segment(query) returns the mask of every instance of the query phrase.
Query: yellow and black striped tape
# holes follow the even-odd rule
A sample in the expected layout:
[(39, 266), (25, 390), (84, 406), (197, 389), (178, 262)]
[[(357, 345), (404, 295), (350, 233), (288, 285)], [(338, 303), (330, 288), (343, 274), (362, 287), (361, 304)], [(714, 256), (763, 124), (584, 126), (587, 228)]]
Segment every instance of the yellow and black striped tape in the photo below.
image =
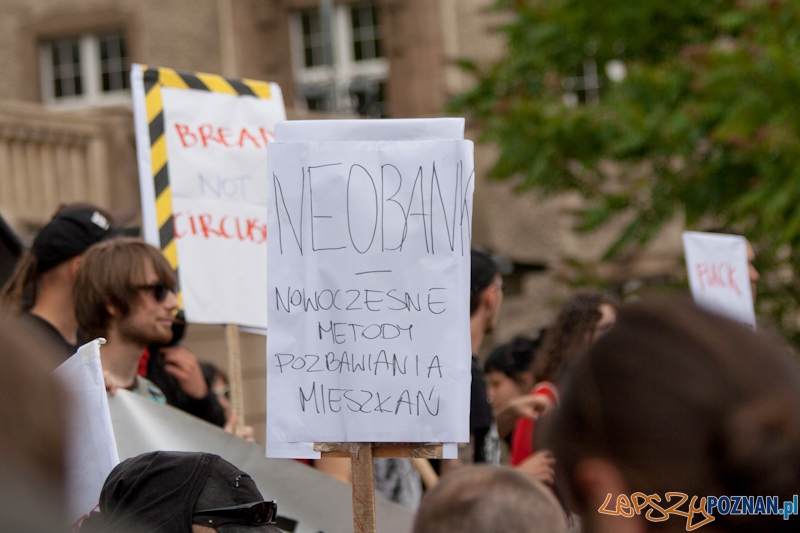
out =
[[(166, 68), (153, 67), (144, 69), (145, 105), (149, 130), (152, 172), (155, 187), (156, 211), (160, 248), (178, 278), (178, 258), (174, 234), (173, 215), (164, 119), (163, 103), (161, 93), (161, 87), (190, 90), (198, 90), (242, 96), (250, 96), (267, 99), (271, 97), (270, 83), (246, 79), (229, 79), (218, 75), (202, 73), (188, 73)], [(178, 296), (179, 306), (182, 310), (182, 294), (179, 287)]]

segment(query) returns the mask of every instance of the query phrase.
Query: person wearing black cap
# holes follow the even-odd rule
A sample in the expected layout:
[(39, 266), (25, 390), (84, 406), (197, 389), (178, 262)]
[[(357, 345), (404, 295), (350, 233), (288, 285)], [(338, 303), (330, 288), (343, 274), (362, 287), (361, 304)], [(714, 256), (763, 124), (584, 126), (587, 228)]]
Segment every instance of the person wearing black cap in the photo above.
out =
[(81, 533), (135, 532), (140, 533), (204, 533), (208, 532), (231, 533), (282, 533), (275, 525), (277, 518), (277, 504), (273, 501), (266, 501), (249, 475), (218, 456), (210, 453), (157, 451), (143, 454), (123, 461), (114, 468), (106, 480), (100, 495), (99, 512), (94, 512), (85, 519), (80, 529)]
[(485, 376), (477, 361), (476, 355), (487, 334), (493, 331), (497, 323), (503, 299), (503, 287), (502, 274), (498, 264), (493, 257), (484, 251), (473, 249), (471, 255), (470, 312), (470, 326), (472, 355), (472, 376), (470, 418), (470, 425), (472, 452), (471, 462), (480, 463), (486, 462), (499, 463), (499, 442), (491, 406), (488, 401)]
[(89, 204), (73, 204), (61, 208), (36, 237), (30, 250), (20, 261), (13, 276), (2, 290), (2, 302), (7, 309), (24, 315), (60, 348), (60, 355), (65, 359), (74, 354), (83, 341), (79, 334), (72, 296), (72, 290), (77, 270), (84, 252), (92, 245), (112, 236), (138, 234), (137, 228), (124, 229), (112, 227), (109, 221), (109, 214), (97, 207)]

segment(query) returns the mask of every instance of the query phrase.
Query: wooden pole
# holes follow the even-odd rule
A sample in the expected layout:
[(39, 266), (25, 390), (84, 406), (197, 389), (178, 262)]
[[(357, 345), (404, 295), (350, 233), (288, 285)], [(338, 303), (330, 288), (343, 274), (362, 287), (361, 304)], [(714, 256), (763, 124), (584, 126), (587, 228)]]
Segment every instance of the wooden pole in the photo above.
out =
[(372, 443), (358, 443), (350, 445), (352, 490), (352, 497), (354, 528), (354, 533), (376, 533), (375, 497)]
[(233, 324), (228, 324), (225, 326), (226, 332), (226, 340), (228, 355), (228, 366), (230, 399), (232, 408), (237, 417), (236, 432), (238, 435), (245, 424), (243, 390), (241, 366), (240, 340), (238, 326)]

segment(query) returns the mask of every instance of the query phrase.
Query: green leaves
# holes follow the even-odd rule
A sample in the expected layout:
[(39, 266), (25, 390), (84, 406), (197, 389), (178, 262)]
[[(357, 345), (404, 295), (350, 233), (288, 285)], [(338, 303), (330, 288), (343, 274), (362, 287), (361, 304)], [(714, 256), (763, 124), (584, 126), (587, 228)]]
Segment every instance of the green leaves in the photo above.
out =
[[(577, 229), (591, 231), (621, 214), (635, 214), (606, 255), (610, 258), (631, 243), (645, 244), (665, 222), (681, 212), (690, 226), (710, 218), (736, 227), (755, 242), (763, 258), (771, 255), (782, 246), (789, 245), (792, 256), (800, 257), (800, 2), (765, 0), (499, 0), (496, 8), (512, 12), (512, 19), (500, 29), (507, 38), (507, 57), (483, 71), (475, 64), (464, 65), (479, 78), (475, 88), (454, 98), (450, 111), (469, 113), (482, 128), (483, 139), (499, 146), (500, 156), (490, 175), (495, 178), (522, 177), (522, 186), (548, 194), (579, 190), (588, 201)], [(786, 290), (796, 290), (783, 281), (764, 291), (783, 303), (764, 306), (771, 313), (793, 313)], [(596, 65), (601, 87), (599, 103), (588, 106), (583, 86), (587, 81), (586, 62)], [(617, 83), (605, 77), (605, 65), (613, 59), (625, 62), (627, 76)], [(766, 273), (779, 264), (762, 263)], [(793, 323), (781, 314), (779, 323)], [(613, 176), (608, 173), (609, 163), (616, 169)]]

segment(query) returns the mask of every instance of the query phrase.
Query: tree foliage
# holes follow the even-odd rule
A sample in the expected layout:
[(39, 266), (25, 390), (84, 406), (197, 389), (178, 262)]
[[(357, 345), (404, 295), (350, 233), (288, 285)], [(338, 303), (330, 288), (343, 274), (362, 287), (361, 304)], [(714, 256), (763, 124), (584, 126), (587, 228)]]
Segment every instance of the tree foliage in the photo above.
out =
[[(647, 243), (664, 223), (682, 214), (690, 228), (708, 220), (735, 227), (756, 243), (767, 280), (780, 278), (778, 282), (765, 284), (764, 311), (788, 321), (799, 293), (786, 275), (778, 276), (777, 251), (784, 262), (800, 255), (800, 1), (786, 0), (499, 0), (495, 8), (510, 12), (509, 22), (500, 28), (507, 38), (507, 55), (486, 70), (465, 62), (478, 78), (477, 86), (453, 99), (452, 108), (478, 119), (484, 140), (498, 145), (501, 153), (490, 175), (496, 178), (521, 177), (521, 187), (552, 193), (576, 190), (583, 194), (589, 207), (582, 213), (580, 229), (594, 229), (623, 212), (636, 214), (606, 255), (612, 256), (627, 245)], [(568, 82), (583, 74), (585, 61), (595, 62), (602, 84), (597, 104), (566, 105)], [(604, 69), (612, 60), (624, 64), (628, 74), (620, 81), (611, 81)]]

